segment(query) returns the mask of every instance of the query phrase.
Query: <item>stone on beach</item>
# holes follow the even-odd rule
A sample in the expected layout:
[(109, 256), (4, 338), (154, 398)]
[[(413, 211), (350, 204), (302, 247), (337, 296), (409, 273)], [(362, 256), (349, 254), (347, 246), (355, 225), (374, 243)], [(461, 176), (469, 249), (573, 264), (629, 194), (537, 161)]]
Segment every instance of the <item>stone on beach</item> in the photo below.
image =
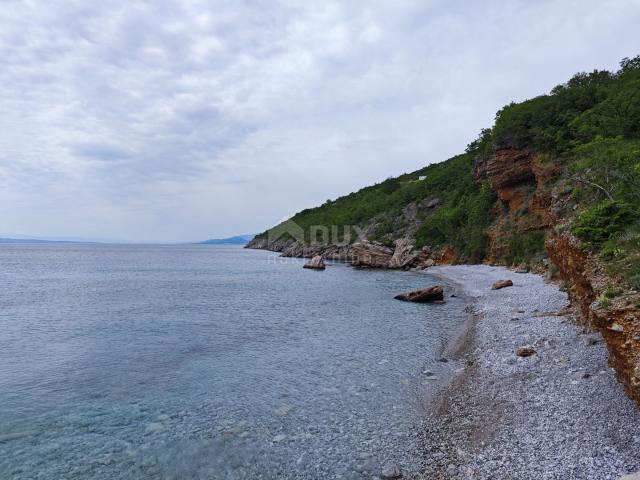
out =
[(320, 270), (325, 270), (326, 266), (321, 255), (316, 255), (308, 262), (302, 268)]
[(523, 347), (519, 347), (516, 351), (516, 355), (520, 357), (528, 357), (536, 354), (536, 350), (533, 348), (529, 346), (525, 346)]
[(419, 289), (417, 290), (396, 295), (394, 298), (400, 300), (412, 302), (442, 302), (444, 299), (443, 287), (437, 285)]
[(513, 282), (510, 280), (499, 280), (494, 283), (492, 287), (492, 290), (496, 290), (504, 288), (513, 286)]

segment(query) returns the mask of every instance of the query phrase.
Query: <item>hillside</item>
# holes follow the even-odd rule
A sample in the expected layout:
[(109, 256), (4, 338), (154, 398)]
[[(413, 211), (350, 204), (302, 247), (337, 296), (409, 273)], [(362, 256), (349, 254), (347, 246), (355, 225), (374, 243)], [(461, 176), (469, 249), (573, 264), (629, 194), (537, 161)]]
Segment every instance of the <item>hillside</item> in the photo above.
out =
[(256, 236), (248, 246), (282, 252), (286, 256), (307, 256), (317, 255), (350, 261), (355, 267), (422, 268), (441, 263), (473, 263), (488, 262), (545, 270), (550, 277), (561, 277), (586, 328), (599, 328), (608, 343), (611, 364), (632, 398), (640, 402), (640, 268), (640, 56), (622, 61), (618, 71), (581, 72), (548, 93), (526, 101), (507, 105), (496, 114), (495, 124), (487, 129), (458, 156), (360, 190), (314, 208), (301, 211), (291, 219)]
[[(416, 247), (453, 247), (458, 262), (478, 262), (488, 258), (508, 264), (539, 263), (544, 257), (544, 233), (554, 224), (561, 223), (590, 248), (602, 252), (603, 258), (614, 265), (612, 272), (622, 274), (640, 289), (640, 260), (635, 258), (638, 211), (640, 200), (640, 57), (623, 60), (618, 72), (599, 71), (578, 74), (549, 93), (521, 103), (507, 105), (497, 113), (494, 127), (482, 131), (478, 139), (467, 146), (465, 153), (450, 159), (360, 190), (314, 208), (301, 211), (288, 221), (256, 236), (250, 246), (282, 250), (297, 240), (300, 245), (346, 245), (365, 240), (392, 247), (398, 238), (414, 239)], [(526, 208), (532, 199), (537, 175), (530, 169), (534, 163), (544, 182), (540, 187), (553, 194), (556, 203), (559, 195), (566, 200), (563, 211), (554, 211), (557, 222), (552, 221), (538, 204), (533, 212)], [(518, 184), (528, 185), (528, 191), (501, 192), (500, 188)], [(292, 223), (304, 232), (303, 236), (290, 234)], [(519, 206), (503, 196), (518, 193)], [(507, 178), (509, 169), (515, 178)]]
[(218, 245), (246, 245), (253, 237), (253, 235), (239, 235), (231, 237), (226, 238), (214, 239), (210, 239), (197, 243), (201, 244)]

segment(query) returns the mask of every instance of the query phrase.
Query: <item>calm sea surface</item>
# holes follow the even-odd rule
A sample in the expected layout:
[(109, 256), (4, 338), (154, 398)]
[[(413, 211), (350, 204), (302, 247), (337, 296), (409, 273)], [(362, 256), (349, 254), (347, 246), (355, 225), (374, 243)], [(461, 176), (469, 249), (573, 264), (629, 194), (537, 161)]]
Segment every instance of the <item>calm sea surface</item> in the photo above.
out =
[(462, 301), (451, 297), (446, 305), (418, 305), (392, 300), (395, 293), (436, 282), (427, 275), (388, 271), (359, 271), (336, 263), (323, 272), (302, 270), (302, 260), (280, 259), (270, 253), (227, 246), (0, 245), (0, 479), (274, 478), (364, 478), (391, 459), (410, 469), (419, 457), (418, 432), (425, 392), (433, 383), (423, 371), (442, 372), (447, 365), (436, 361), (447, 338), (464, 320)]

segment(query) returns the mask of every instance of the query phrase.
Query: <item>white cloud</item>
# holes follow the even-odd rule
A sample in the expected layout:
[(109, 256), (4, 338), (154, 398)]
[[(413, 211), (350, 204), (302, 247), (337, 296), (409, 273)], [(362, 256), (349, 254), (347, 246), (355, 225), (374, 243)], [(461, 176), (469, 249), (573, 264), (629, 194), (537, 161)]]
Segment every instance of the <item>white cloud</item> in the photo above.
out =
[(102, 2), (5, 2), (0, 12), (0, 112), (0, 232), (23, 232), (36, 235), (186, 240), (263, 230), (284, 216), (393, 175), (418, 168), (460, 152), (503, 104), (542, 93), (581, 69), (614, 68), (620, 58), (637, 54), (640, 5), (631, 0), (491, 1), (303, 2), (204, 2), (179, 0)]

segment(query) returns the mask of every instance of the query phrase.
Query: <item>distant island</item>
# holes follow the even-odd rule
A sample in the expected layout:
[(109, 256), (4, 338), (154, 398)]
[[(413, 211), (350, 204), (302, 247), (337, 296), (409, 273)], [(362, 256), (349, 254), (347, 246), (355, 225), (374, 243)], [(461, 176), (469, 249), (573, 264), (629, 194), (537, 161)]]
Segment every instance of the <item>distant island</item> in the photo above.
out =
[(220, 245), (245, 245), (254, 238), (255, 235), (251, 234), (244, 235), (240, 235), (226, 238), (218, 239), (210, 239), (197, 243), (201, 244)]

